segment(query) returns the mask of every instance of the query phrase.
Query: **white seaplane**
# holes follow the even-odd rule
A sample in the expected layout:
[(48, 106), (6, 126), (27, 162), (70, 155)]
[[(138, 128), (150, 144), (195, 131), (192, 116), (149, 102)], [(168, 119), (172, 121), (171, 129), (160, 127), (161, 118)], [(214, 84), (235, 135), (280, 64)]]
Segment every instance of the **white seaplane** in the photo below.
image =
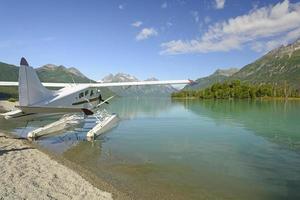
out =
[[(29, 66), (29, 65), (25, 58), (21, 58), (19, 72), (19, 78), (18, 82), (0, 82), (0, 86), (18, 86), (19, 92), (19, 106), (14, 110), (1, 114), (5, 119), (10, 120), (16, 119), (29, 120), (51, 115), (59, 115), (69, 113), (74, 113), (83, 112), (85, 116), (94, 115), (95, 109), (100, 107), (102, 104), (107, 103), (112, 97), (105, 100), (102, 99), (101, 92), (101, 88), (106, 87), (134, 86), (151, 85), (188, 84), (192, 82), (189, 80), (180, 80), (158, 81), (123, 82), (107, 83), (79, 83), (75, 84), (69, 83), (41, 83), (33, 67)], [(46, 88), (62, 88), (58, 90), (50, 90)], [(103, 127), (99, 125), (98, 129)]]

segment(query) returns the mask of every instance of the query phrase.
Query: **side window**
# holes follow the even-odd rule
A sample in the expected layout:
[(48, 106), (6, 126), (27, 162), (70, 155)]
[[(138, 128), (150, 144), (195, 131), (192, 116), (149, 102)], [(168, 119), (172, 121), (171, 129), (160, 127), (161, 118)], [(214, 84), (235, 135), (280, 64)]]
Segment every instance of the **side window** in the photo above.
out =
[(94, 91), (92, 90), (91, 89), (90, 96), (93, 96), (94, 95)]
[(86, 90), (85, 92), (85, 96), (87, 96), (89, 92), (89, 90)]
[(79, 98), (81, 98), (85, 95), (84, 94), (82, 91), (79, 95)]

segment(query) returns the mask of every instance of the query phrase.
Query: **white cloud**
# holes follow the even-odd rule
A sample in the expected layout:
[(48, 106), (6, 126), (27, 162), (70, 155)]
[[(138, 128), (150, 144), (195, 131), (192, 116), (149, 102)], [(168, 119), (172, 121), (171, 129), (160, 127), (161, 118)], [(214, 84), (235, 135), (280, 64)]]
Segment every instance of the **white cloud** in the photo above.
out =
[(271, 50), (282, 45), (286, 45), (292, 41), (296, 41), (295, 40), (300, 38), (300, 28), (299, 28), (282, 35), (284, 36), (276, 37), (275, 39), (267, 41), (258, 41), (253, 43), (251, 47), (252, 49), (253, 50), (257, 52), (266, 52)]
[(121, 4), (117, 7), (121, 10), (122, 10), (126, 7), (125, 6)]
[(196, 23), (200, 22), (199, 21), (199, 15), (198, 11), (191, 11), (191, 15), (192, 15)]
[(136, 40), (144, 40), (154, 36), (157, 36), (158, 34), (158, 32), (153, 28), (145, 28), (141, 30), (136, 37)]
[(225, 5), (225, 0), (215, 0), (215, 8), (218, 9), (223, 9)]
[(162, 9), (167, 8), (168, 4), (167, 6), (167, 2), (164, 2), (161, 6), (161, 8), (164, 8)]
[(300, 36), (300, 3), (292, 4), (287, 0), (272, 6), (263, 7), (251, 10), (248, 14), (229, 19), (229, 20), (209, 26), (208, 30), (198, 39), (193, 39), (188, 41), (178, 40), (166, 42), (161, 45), (163, 49), (161, 53), (164, 54), (197, 53), (213, 52), (218, 51), (227, 51), (235, 49), (240, 49), (248, 45), (254, 50), (258, 50), (264, 48), (269, 48), (292, 41), (293, 40)]
[(131, 25), (135, 27), (139, 27), (144, 23), (140, 21), (135, 21), (135, 22), (131, 24)]

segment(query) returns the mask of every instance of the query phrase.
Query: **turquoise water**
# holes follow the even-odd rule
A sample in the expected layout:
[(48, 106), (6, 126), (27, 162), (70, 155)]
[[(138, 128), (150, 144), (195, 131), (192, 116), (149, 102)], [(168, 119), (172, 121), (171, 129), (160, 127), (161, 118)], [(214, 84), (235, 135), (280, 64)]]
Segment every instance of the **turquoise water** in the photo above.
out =
[(80, 165), (98, 177), (108, 182), (121, 191), (130, 195), (137, 199), (296, 199), (300, 199), (300, 101), (199, 101), (195, 100), (177, 101), (166, 98), (150, 98), (146, 99), (130, 98), (121, 98), (113, 101), (108, 110), (118, 113), (121, 119), (117, 127), (105, 134), (99, 137), (93, 142), (84, 141), (84, 133), (76, 133), (69, 131), (53, 136), (42, 138), (37, 142), (41, 145)]

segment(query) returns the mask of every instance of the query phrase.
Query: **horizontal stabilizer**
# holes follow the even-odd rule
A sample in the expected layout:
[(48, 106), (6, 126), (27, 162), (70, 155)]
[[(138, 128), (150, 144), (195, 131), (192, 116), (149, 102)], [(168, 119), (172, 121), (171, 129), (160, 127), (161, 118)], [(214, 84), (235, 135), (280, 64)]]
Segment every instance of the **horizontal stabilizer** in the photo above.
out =
[(78, 108), (60, 107), (41, 107), (23, 106), (15, 106), (17, 107), (23, 111), (23, 112), (28, 113), (65, 113), (78, 112), (82, 112), (87, 115), (91, 115), (95, 114), (90, 110), (85, 108)]

